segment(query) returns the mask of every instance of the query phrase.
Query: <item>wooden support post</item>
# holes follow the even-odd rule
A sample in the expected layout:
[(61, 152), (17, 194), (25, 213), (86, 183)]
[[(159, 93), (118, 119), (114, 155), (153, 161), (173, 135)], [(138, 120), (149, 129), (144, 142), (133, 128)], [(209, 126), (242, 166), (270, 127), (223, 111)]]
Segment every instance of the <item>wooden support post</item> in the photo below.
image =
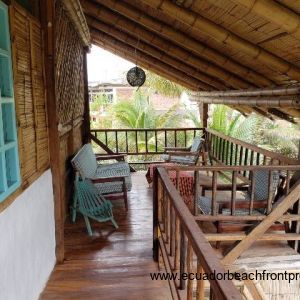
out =
[(83, 131), (83, 143), (88, 143), (91, 141), (90, 134), (90, 120), (89, 101), (88, 83), (88, 79), (87, 60), (87, 54), (89, 50), (90, 49), (86, 48), (85, 51), (83, 59), (84, 85), (84, 112)]
[(199, 103), (199, 108), (200, 118), (202, 123), (202, 127), (207, 128), (208, 124), (208, 104), (204, 103), (199, 102), (201, 103)]
[(41, 13), (43, 22), (42, 25), (45, 33), (44, 46), (45, 72), (46, 93), (47, 103), (48, 126), (49, 136), (50, 165), (52, 174), (55, 214), (55, 226), (56, 248), (56, 258), (58, 263), (62, 263), (64, 259), (64, 237), (63, 198), (62, 193), (60, 165), (59, 156), (60, 158), (60, 142), (58, 128), (58, 123), (55, 92), (55, 47), (54, 24), (55, 7), (54, 2), (55, 1), (47, 0), (41, 2)]

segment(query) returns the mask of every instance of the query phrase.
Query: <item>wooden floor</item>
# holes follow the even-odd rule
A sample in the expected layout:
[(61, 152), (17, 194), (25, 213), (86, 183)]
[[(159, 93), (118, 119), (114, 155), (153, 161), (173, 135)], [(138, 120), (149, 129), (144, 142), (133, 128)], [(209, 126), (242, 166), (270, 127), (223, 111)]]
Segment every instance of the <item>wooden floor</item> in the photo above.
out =
[(133, 174), (133, 188), (129, 196), (129, 212), (125, 214), (123, 203), (114, 201), (114, 214), (119, 226), (119, 230), (114, 230), (111, 224), (100, 224), (92, 222), (94, 237), (88, 237), (84, 222), (81, 216), (75, 225), (67, 220), (65, 232), (66, 240), (66, 260), (64, 264), (56, 266), (40, 299), (92, 299), (129, 300), (133, 299), (152, 300), (167, 300), (171, 298), (167, 282), (150, 280), (149, 272), (157, 272), (157, 264), (152, 261), (152, 189), (149, 189), (143, 173), (139, 172)]

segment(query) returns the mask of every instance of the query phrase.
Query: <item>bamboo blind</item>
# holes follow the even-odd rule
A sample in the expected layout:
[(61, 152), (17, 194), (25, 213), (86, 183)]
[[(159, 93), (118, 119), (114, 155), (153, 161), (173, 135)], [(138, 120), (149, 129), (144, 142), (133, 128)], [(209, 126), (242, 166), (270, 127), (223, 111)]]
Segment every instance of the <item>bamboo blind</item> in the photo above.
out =
[(11, 28), (13, 56), (14, 84), (15, 99), (18, 130), (19, 152), (21, 168), (22, 186), (25, 187), (32, 183), (37, 177), (49, 167), (48, 134), (47, 125), (45, 89), (43, 62), (42, 31), (39, 23), (20, 6), (15, 3), (10, 10)]
[(58, 1), (56, 5), (56, 22), (55, 27), (56, 43), (56, 74), (55, 78), (56, 98), (58, 110), (58, 116), (60, 124), (66, 125), (81, 116), (83, 116), (84, 108), (83, 104), (84, 94), (83, 67), (83, 46), (80, 38), (72, 23), (69, 19), (60, 1)]

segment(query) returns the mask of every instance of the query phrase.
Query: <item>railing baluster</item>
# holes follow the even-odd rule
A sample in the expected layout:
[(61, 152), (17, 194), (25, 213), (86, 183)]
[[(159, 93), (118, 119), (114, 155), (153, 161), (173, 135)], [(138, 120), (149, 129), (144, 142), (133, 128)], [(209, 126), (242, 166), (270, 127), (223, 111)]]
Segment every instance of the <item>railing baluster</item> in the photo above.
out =
[(212, 186), (212, 215), (216, 215), (217, 202), (216, 198), (217, 192), (217, 187), (218, 173), (217, 171), (213, 171)]
[(256, 175), (255, 177), (256, 173), (255, 171), (252, 171), (251, 176), (251, 184), (250, 199), (249, 210), (249, 214), (251, 215), (253, 211), (254, 200), (254, 196), (256, 185), (256, 179), (255, 181)]
[(256, 161), (256, 165), (260, 165), (260, 153), (257, 152)]
[[(108, 146), (108, 134), (106, 130), (105, 133), (105, 145)], [(96, 135), (96, 137), (97, 137), (97, 136)]]
[(116, 150), (117, 155), (119, 153), (118, 140), (118, 133), (119, 132), (115, 131), (115, 136)]
[[(239, 165), (242, 165), (243, 159), (243, 153), (244, 149), (241, 145), (240, 150)], [(241, 173), (241, 171), (238, 172)]]
[(128, 133), (126, 129), (125, 133), (125, 137), (126, 147), (126, 153), (130, 152), (128, 150)]
[(200, 190), (199, 192), (200, 186), (200, 182), (199, 171), (195, 171), (194, 174), (194, 192), (194, 203), (193, 207), (194, 215), (197, 216), (198, 214), (198, 199), (200, 195)]
[(271, 171), (269, 171), (268, 180), (269, 187), (268, 188), (268, 196), (267, 207), (267, 211), (268, 215), (270, 213), (272, 208), (273, 192), (273, 180), (272, 175), (273, 177), (273, 172)]
[(235, 215), (235, 206), (236, 198), (237, 182), (237, 173), (238, 172), (234, 171), (232, 173), (232, 186), (231, 203), (231, 215)]
[(145, 144), (146, 152), (148, 155), (148, 132), (149, 131), (145, 130)]
[(184, 147), (187, 147), (187, 130), (184, 130)]
[[(201, 280), (197, 280), (196, 296), (196, 300), (204, 300), (205, 293), (204, 286), (205, 281), (202, 279)], [(201, 275), (201, 279), (202, 277), (204, 272), (203, 268), (200, 262), (199, 257), (197, 260), (197, 272), (199, 279)]]
[(186, 267), (186, 238), (184, 232), (183, 226), (181, 224), (180, 226), (180, 280), (179, 289), (184, 290), (186, 287), (186, 281), (183, 279), (182, 275), (185, 271)]
[(233, 163), (233, 152), (234, 146), (232, 142), (230, 144), (230, 164), (232, 167)]
[[(187, 267), (187, 274), (191, 274), (193, 269), (193, 251), (192, 246), (190, 241), (188, 239), (187, 248), (187, 257), (186, 261)], [(187, 291), (187, 300), (191, 300), (193, 297), (193, 280), (192, 280), (188, 278)]]
[(234, 165), (237, 166), (238, 164), (238, 152), (239, 146), (240, 145), (236, 144), (235, 151), (235, 161)]
[(180, 222), (178, 217), (176, 215), (175, 220), (175, 248), (174, 265), (174, 271), (178, 270), (180, 262), (179, 263), (180, 257)]
[[(245, 150), (244, 163), (244, 165), (248, 165), (248, 154), (249, 150), (247, 147)], [(247, 171), (244, 171), (243, 176), (245, 176), (246, 178)]]
[(168, 147), (167, 138), (167, 130), (164, 130), (164, 136), (165, 138), (164, 143), (164, 147)]
[(135, 139), (136, 153), (137, 155), (139, 153), (138, 140), (138, 133), (139, 132), (135, 131)]
[(174, 144), (176, 148), (177, 146), (177, 130), (174, 130), (174, 140), (175, 138)]
[(158, 149), (158, 145), (157, 136), (157, 131), (156, 128), (154, 132), (155, 136), (155, 150), (157, 153)]
[(288, 169), (286, 176), (286, 182), (285, 195), (288, 195), (290, 188), (290, 183), (291, 173)]
[(174, 218), (175, 213), (173, 205), (170, 202), (170, 256), (173, 256), (174, 254), (174, 245), (175, 247), (174, 241), (175, 225), (175, 216)]

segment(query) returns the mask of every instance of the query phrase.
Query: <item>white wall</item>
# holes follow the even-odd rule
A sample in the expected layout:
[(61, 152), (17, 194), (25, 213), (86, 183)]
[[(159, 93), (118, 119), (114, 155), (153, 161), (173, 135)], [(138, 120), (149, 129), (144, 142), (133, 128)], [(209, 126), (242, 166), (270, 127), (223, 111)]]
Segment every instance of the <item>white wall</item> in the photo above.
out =
[(43, 289), (48, 278), (55, 264), (55, 233), (53, 196), (51, 172), (48, 170), (29, 187), (6, 209), (0, 215), (0, 300), (36, 300)]

